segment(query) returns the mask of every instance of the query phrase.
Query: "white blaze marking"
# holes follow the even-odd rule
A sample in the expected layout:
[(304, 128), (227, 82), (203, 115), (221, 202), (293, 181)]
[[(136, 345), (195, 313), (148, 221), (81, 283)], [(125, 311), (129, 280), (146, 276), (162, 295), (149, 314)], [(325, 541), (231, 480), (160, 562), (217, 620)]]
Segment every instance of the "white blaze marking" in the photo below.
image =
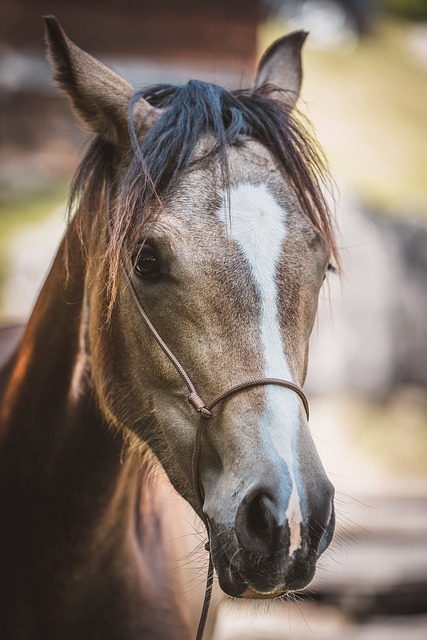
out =
[(293, 486), (286, 513), (286, 516), (288, 520), (290, 531), (290, 536), (289, 555), (292, 555), (295, 551), (301, 547), (302, 540), (301, 535), (301, 527), (302, 517), (298, 492), (293, 472), (291, 470), (291, 474)]
[[(280, 326), (277, 299), (276, 269), (286, 235), (286, 213), (264, 185), (241, 184), (230, 190), (230, 216), (226, 197), (218, 214), (230, 237), (238, 244), (246, 259), (260, 296), (261, 308), (261, 333), (265, 365), (264, 376), (280, 378), (292, 381), (290, 369), (286, 359)], [(298, 396), (291, 391), (272, 385), (266, 387), (266, 410), (262, 420), (264, 427), (270, 431), (270, 436), (277, 451), (286, 463), (292, 482), (292, 489), (286, 513), (290, 529), (290, 556), (301, 546), (301, 524), (302, 518), (299, 495), (294, 472), (295, 457), (294, 452), (294, 429), (298, 424), (300, 405)]]

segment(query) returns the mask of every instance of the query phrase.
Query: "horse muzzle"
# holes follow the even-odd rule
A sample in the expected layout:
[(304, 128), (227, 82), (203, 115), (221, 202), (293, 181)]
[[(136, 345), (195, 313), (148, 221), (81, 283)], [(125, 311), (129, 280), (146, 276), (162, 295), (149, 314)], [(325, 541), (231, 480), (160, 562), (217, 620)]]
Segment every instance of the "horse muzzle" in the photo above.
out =
[(207, 518), (209, 528), (211, 551), (214, 564), (221, 588), (228, 595), (238, 598), (259, 598), (274, 599), (285, 595), (289, 592), (300, 590), (307, 586), (314, 577), (317, 560), (330, 544), (335, 526), (335, 519), (331, 484), (321, 505), (317, 504), (317, 509), (310, 516), (306, 515), (301, 523), (292, 522), (264, 487), (258, 486), (251, 489), (237, 508), (233, 526), (228, 527)]

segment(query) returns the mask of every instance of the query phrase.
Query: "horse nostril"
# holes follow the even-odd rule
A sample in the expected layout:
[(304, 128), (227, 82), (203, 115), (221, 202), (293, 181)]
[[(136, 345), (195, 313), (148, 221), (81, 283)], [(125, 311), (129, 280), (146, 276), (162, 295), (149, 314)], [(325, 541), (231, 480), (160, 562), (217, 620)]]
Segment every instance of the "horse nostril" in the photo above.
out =
[(263, 536), (269, 535), (275, 524), (274, 518), (272, 512), (272, 504), (270, 498), (262, 494), (254, 497), (247, 510), (247, 527), (256, 534)]
[(259, 490), (244, 499), (238, 509), (235, 524), (235, 531), (238, 539), (242, 546), (249, 550), (263, 554), (271, 554), (277, 549), (280, 542), (281, 527), (278, 521), (278, 512), (277, 507), (273, 499), (263, 491)]

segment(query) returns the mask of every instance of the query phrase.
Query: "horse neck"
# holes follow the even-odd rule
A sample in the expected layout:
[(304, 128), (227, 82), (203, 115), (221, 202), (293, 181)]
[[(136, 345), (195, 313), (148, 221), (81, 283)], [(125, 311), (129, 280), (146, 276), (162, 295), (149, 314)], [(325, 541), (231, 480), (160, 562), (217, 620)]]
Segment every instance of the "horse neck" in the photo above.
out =
[[(99, 637), (127, 639), (140, 637), (181, 639), (186, 636), (184, 615), (173, 594), (173, 581), (167, 578), (169, 557), (165, 548), (164, 496), (149, 471), (149, 465), (127, 453), (123, 435), (113, 431), (102, 419), (90, 381), (90, 370), (82, 352), (84, 325), (85, 264), (77, 231), (72, 224), (55, 259), (16, 355), (0, 376), (0, 546), (8, 552), (0, 558), (0, 594), (6, 592), (10, 628), (22, 630), (6, 633), (5, 638), (36, 637), (28, 620), (45, 616), (44, 623), (55, 621), (60, 632), (42, 637), (94, 637), (85, 631), (96, 628)], [(158, 602), (159, 593), (169, 602), (167, 616)], [(0, 638), (6, 632), (0, 622)], [(99, 618), (98, 606), (104, 612)], [(22, 584), (28, 593), (23, 595)]]
[[(46, 491), (50, 494), (61, 487), (62, 500), (66, 500), (70, 514), (83, 508), (81, 494), (89, 501), (92, 492), (99, 509), (99, 518), (104, 505), (106, 510), (110, 500), (117, 500), (117, 492), (121, 497), (121, 508), (130, 510), (137, 491), (137, 465), (128, 460), (121, 465), (122, 439), (119, 434), (112, 435), (99, 413), (85, 374), (82, 370), (81, 335), (84, 302), (85, 264), (77, 232), (72, 223), (58, 252), (40, 295), (17, 353), (2, 378), (2, 404), (0, 416), (0, 488), (8, 485), (12, 478), (16, 491), (37, 493), (40, 498)], [(127, 491), (123, 492), (120, 485), (126, 485)], [(77, 383), (81, 387), (76, 394)], [(92, 518), (97, 517), (94, 508)]]

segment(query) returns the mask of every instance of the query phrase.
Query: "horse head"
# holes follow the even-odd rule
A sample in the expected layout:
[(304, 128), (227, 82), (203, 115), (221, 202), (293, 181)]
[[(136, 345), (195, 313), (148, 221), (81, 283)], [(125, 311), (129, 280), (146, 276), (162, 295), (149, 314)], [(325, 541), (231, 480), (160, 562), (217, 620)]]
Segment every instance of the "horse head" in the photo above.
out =
[[(299, 32), (277, 41), (260, 61), (252, 90), (232, 93), (210, 84), (192, 81), (181, 87), (162, 85), (135, 92), (127, 82), (72, 43), (52, 17), (47, 20), (47, 40), (58, 83), (69, 97), (77, 113), (97, 136), (75, 181), (76, 219), (86, 261), (84, 310), (82, 328), (91, 382), (103, 415), (146, 455), (154, 453), (176, 489), (207, 523), (213, 560), (222, 590), (235, 597), (275, 597), (305, 586), (313, 577), (317, 559), (330, 543), (334, 527), (333, 489), (315, 449), (301, 397), (291, 388), (303, 386), (307, 365), (308, 343), (315, 317), (318, 296), (334, 247), (328, 213), (320, 190), (316, 153), (292, 115), (301, 84), (300, 52), (306, 34)], [(215, 404), (200, 433), (200, 456), (197, 462), (198, 493), (195, 486), (192, 459), (199, 417), (187, 399), (188, 391), (171, 353), (205, 404), (249, 380), (281, 379), (291, 382), (289, 386), (271, 383), (246, 386)]]

